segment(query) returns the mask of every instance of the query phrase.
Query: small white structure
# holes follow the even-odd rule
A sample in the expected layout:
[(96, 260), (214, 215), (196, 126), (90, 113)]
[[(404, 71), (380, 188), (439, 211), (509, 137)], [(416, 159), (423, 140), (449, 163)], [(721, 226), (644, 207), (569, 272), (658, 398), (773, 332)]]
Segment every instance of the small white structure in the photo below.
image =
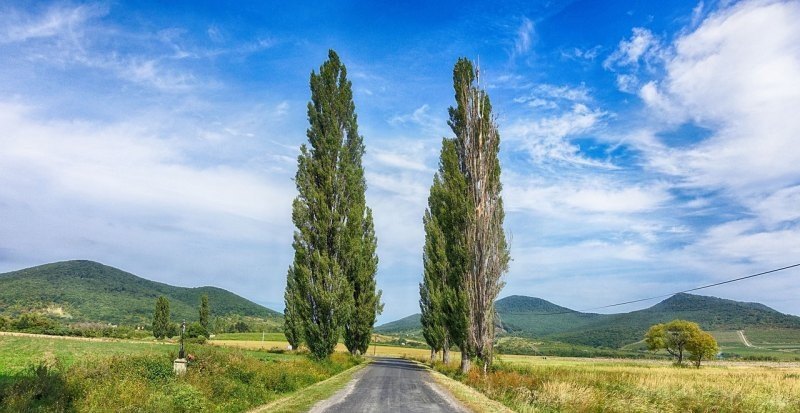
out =
[(187, 369), (187, 360), (183, 358), (177, 358), (179, 359), (175, 359), (173, 365), (173, 369), (176, 375), (182, 375), (186, 373)]

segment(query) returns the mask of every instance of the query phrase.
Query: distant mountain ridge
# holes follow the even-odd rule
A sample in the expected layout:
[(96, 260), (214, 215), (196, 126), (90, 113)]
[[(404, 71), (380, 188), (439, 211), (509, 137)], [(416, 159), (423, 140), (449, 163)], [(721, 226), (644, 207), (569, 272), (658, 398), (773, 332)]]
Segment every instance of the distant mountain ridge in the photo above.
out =
[(196, 320), (201, 295), (208, 294), (213, 315), (235, 314), (265, 318), (282, 316), (281, 314), (223, 289), (209, 286), (193, 288), (178, 287), (145, 279), (119, 269), (91, 261), (79, 260), (53, 263), (6, 273), (0, 274), (0, 314), (11, 315), (22, 311), (41, 310), (77, 321), (105, 322), (119, 324), (150, 324), (156, 299), (163, 294), (169, 299), (172, 320)]
[[(502, 325), (508, 335), (549, 339), (569, 343), (603, 347), (617, 348), (641, 340), (644, 333), (651, 325), (677, 319), (684, 319), (696, 322), (707, 330), (743, 330), (752, 328), (765, 329), (800, 329), (800, 317), (784, 314), (765, 305), (683, 293), (672, 296), (649, 308), (626, 313), (612, 314), (583, 313), (560, 306), (539, 298), (515, 295), (498, 300), (495, 306)], [(418, 313), (396, 321), (376, 327), (376, 333), (421, 335), (421, 326)]]

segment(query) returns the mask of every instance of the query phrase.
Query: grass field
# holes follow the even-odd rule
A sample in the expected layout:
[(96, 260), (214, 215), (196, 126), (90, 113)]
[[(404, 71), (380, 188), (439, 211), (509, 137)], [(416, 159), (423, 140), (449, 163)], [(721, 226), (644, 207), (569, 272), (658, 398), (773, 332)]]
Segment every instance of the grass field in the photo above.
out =
[(100, 357), (132, 355), (165, 354), (176, 349), (175, 345), (170, 345), (151, 342), (110, 341), (92, 340), (80, 340), (68, 338), (56, 337), (0, 336), (0, 377), (7, 376), (19, 373), (35, 364), (58, 360), (66, 367), (72, 365), (75, 361), (89, 357)]
[(178, 348), (175, 344), (161, 344), (150, 342), (108, 341), (28, 336), (16, 337), (0, 336), (0, 412), (41, 411), (53, 412), (162, 411), (208, 411), (231, 412), (243, 411), (292, 394), (356, 365), (361, 361), (344, 354), (336, 354), (327, 362), (314, 362), (304, 355), (290, 353), (278, 354), (257, 350), (195, 345), (189, 345), (186, 350), (197, 357), (185, 375), (176, 378), (172, 370), (172, 361), (176, 356)]
[(485, 377), (475, 370), (466, 376), (459, 376), (456, 363), (449, 366), (437, 365), (437, 370), (459, 379), (512, 409), (521, 412), (654, 412), (800, 412), (800, 363), (768, 363), (718, 362), (700, 369), (674, 367), (668, 362), (653, 360), (619, 360), (518, 356), (499, 356), (494, 370)]

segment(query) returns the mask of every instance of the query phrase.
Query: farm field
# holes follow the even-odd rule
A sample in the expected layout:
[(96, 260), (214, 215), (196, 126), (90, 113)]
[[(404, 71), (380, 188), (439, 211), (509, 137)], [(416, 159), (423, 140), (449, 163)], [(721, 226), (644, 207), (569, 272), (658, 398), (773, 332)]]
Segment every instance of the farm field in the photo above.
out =
[(484, 379), (476, 370), (466, 376), (459, 376), (457, 364), (446, 365), (436, 364), (437, 370), (462, 381), (518, 412), (554, 412), (559, 411), (582, 412), (675, 412), (698, 411), (733, 412), (800, 412), (800, 363), (752, 362), (715, 362), (700, 369), (689, 367), (679, 368), (666, 361), (514, 356), (498, 356), (495, 368)]
[(0, 377), (16, 374), (23, 371), (32, 365), (42, 362), (53, 362), (57, 359), (66, 368), (77, 361), (89, 357), (100, 357), (138, 355), (167, 354), (171, 351), (177, 352), (175, 343), (171, 345), (157, 342), (119, 341), (91, 339), (78, 339), (69, 337), (23, 336), (0, 335)]
[[(227, 334), (216, 336), (209, 344), (216, 346), (255, 350), (286, 349), (289, 344), (285, 339), (282, 333), (277, 333), (273, 335), (267, 334), (266, 340), (260, 341), (261, 333), (240, 333), (242, 334), (231, 337)], [(417, 358), (430, 356), (430, 350), (426, 348), (383, 344), (379, 342), (370, 345), (367, 356), (383, 356)], [(336, 345), (336, 352), (347, 352), (345, 345), (341, 342)], [(460, 357), (460, 352), (451, 352), (452, 357), (456, 358)]]
[(207, 411), (239, 412), (289, 395), (358, 364), (359, 360), (344, 354), (336, 354), (327, 362), (314, 362), (304, 355), (288, 353), (278, 354), (263, 351), (212, 346), (188, 345), (187, 352), (197, 357), (185, 375), (176, 378), (171, 368), (178, 349), (175, 343), (163, 344), (150, 342), (95, 340), (54, 337), (0, 335), (0, 412), (39, 411)]

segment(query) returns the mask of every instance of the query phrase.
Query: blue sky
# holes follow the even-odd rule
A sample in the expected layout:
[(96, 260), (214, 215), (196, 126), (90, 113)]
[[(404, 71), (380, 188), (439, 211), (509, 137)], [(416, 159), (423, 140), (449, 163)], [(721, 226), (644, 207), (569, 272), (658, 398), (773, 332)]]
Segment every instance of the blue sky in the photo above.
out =
[[(423, 237), (421, 222), (442, 136), (451, 136), (446, 124), (447, 107), (452, 104), (452, 66), (461, 55), (477, 60), (500, 127), (506, 222), (513, 260), (502, 295), (525, 294), (580, 309), (666, 293), (800, 262), (800, 116), (800, 3), (775, 1), (715, 2), (532, 1), (516, 2), (335, 2), (255, 3), (226, 6), (194, 2), (0, 3), (0, 272), (65, 259), (93, 259), (154, 280), (185, 286), (217, 285), (275, 309), (281, 309), (286, 269), (292, 261), (290, 208), (298, 147), (305, 141), (308, 77), (334, 48), (347, 66), (367, 153), (364, 162), (379, 243), (379, 284), (387, 304), (381, 322), (416, 313)], [(800, 314), (798, 269), (709, 290), (704, 294), (764, 303), (784, 312)], [(625, 312), (654, 304), (643, 303), (618, 309)]]

